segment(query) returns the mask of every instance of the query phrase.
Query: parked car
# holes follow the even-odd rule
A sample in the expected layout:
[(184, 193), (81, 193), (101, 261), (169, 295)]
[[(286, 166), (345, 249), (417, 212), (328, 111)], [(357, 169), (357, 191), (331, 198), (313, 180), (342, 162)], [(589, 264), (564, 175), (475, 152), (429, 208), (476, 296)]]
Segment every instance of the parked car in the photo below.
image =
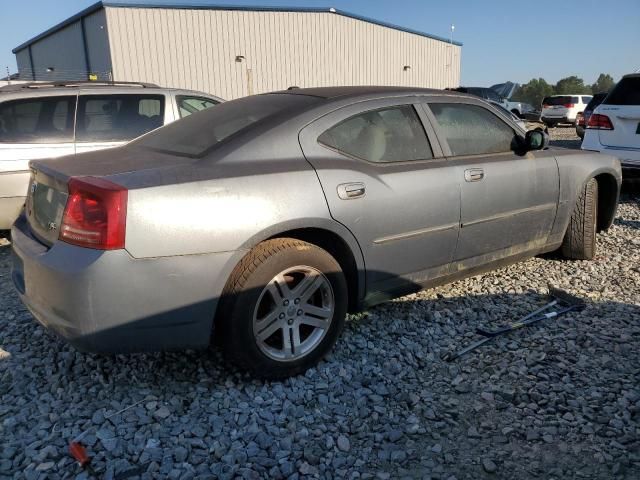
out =
[(18, 215), (24, 203), (29, 180), (28, 161), (33, 159), (48, 158), (114, 147), (156, 128), (197, 111), (221, 103), (221, 99), (204, 93), (186, 90), (167, 89), (148, 84), (77, 82), (57, 82), (53, 83), (30, 83), (0, 88), (0, 230), (9, 228)]
[(590, 116), (595, 108), (602, 103), (602, 102), (607, 95), (607, 93), (596, 93), (591, 100), (587, 105), (583, 113), (579, 113), (576, 124), (576, 133), (581, 139), (585, 137), (584, 136), (585, 127), (588, 122)]
[(25, 212), (13, 226), (13, 281), (20, 296), (37, 320), (82, 350), (106, 352), (205, 347), (216, 338), (228, 359), (262, 377), (280, 377), (297, 374), (317, 363), (334, 345), (344, 324), (346, 311), (356, 312), (392, 298), (482, 272), (558, 248), (569, 258), (591, 259), (596, 251), (596, 232), (612, 225), (622, 176), (616, 157), (581, 151), (547, 148), (548, 136), (542, 131), (523, 132), (513, 121), (480, 99), (454, 92), (396, 87), (336, 87), (291, 90), (236, 99), (171, 124), (116, 149), (29, 163), (32, 171)]
[[(512, 101), (505, 97), (499, 94), (495, 87), (502, 85), (501, 83), (490, 88), (480, 87), (460, 87), (452, 89), (451, 90), (470, 94), (484, 99), (488, 101), (500, 104), (502, 107), (511, 112), (522, 119), (524, 114), (532, 110), (528, 104), (524, 104), (520, 102)], [(515, 91), (512, 88), (510, 92)]]
[(588, 121), (582, 145), (582, 150), (592, 150), (617, 156), (621, 160), (624, 177), (638, 177), (640, 173), (640, 73), (625, 75), (616, 85), (600, 105), (595, 108)]
[(583, 95), (556, 95), (544, 98), (542, 108), (542, 120), (550, 127), (554, 127), (558, 124), (563, 123), (569, 123), (575, 126), (578, 114), (583, 112), (588, 103), (592, 99), (592, 95)]

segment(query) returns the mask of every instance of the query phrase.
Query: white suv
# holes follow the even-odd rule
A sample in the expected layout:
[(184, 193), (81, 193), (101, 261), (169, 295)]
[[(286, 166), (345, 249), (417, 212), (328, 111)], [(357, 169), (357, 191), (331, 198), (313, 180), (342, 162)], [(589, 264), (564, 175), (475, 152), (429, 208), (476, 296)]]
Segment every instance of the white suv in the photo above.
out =
[(587, 150), (592, 150), (617, 156), (621, 162), (624, 176), (627, 177), (640, 175), (640, 74), (631, 74), (623, 77), (605, 99), (593, 112), (589, 118), (581, 148)]
[(556, 95), (543, 98), (542, 119), (550, 128), (560, 123), (569, 123), (575, 126), (578, 113), (583, 113), (587, 105), (592, 98), (592, 95), (575, 94), (577, 95)]
[(118, 146), (143, 134), (187, 115), (220, 103), (221, 99), (211, 95), (193, 91), (162, 88), (151, 84), (78, 82), (57, 82), (53, 83), (32, 83), (0, 87), (0, 230), (9, 228), (20, 212), (27, 192), (29, 179), (28, 162), (33, 159), (50, 158)]

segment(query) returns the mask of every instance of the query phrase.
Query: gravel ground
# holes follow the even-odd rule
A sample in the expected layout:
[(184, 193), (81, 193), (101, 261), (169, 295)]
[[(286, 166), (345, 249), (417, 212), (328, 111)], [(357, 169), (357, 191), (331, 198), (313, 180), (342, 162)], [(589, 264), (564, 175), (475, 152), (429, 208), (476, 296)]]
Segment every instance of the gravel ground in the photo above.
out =
[[(487, 274), (393, 301), (351, 318), (331, 357), (305, 375), (282, 382), (258, 382), (222, 365), (215, 351), (105, 357), (78, 353), (37, 325), (21, 305), (11, 287), (9, 247), (0, 248), (0, 478), (88, 478), (67, 454), (67, 443), (82, 432), (98, 478), (429, 478), (452, 479), (505, 478), (640, 478), (640, 195), (626, 193), (613, 228), (598, 236), (598, 258), (593, 261), (563, 261), (552, 256), (537, 258)], [(508, 335), (451, 364), (439, 360), (442, 354), (476, 340), (474, 328), (521, 316), (543, 303), (548, 281), (590, 301), (585, 311), (550, 320)]]
[(576, 134), (575, 127), (566, 126), (558, 126), (549, 129), (550, 141), (551, 145), (567, 148), (575, 149), (579, 149), (582, 141)]

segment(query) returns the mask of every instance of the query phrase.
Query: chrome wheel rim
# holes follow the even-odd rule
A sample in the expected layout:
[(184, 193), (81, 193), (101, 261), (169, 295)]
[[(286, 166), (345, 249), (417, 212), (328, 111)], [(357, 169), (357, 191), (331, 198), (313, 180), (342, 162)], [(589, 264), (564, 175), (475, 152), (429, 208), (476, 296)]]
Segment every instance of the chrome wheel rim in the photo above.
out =
[(330, 327), (333, 317), (335, 306), (333, 290), (329, 281), (323, 273), (313, 267), (300, 265), (286, 269), (275, 276), (262, 290), (253, 314), (253, 330), (255, 341), (262, 353), (276, 361), (295, 361), (309, 354), (322, 342)]

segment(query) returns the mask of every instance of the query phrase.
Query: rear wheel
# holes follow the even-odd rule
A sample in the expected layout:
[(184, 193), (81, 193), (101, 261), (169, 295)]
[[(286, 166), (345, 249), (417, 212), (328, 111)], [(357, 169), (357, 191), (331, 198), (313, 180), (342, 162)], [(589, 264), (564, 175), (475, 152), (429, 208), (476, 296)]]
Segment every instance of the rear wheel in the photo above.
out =
[(343, 327), (347, 308), (347, 286), (345, 277), (337, 261), (326, 251), (314, 245), (294, 239), (283, 238), (265, 241), (248, 253), (234, 271), (224, 292), (215, 332), (226, 359), (262, 378), (281, 378), (301, 373), (317, 363), (334, 345)]
[(598, 197), (598, 186), (596, 180), (593, 178), (588, 181), (579, 194), (561, 248), (562, 255), (567, 258), (574, 259), (587, 260), (591, 259), (595, 256), (596, 246), (597, 213)]

